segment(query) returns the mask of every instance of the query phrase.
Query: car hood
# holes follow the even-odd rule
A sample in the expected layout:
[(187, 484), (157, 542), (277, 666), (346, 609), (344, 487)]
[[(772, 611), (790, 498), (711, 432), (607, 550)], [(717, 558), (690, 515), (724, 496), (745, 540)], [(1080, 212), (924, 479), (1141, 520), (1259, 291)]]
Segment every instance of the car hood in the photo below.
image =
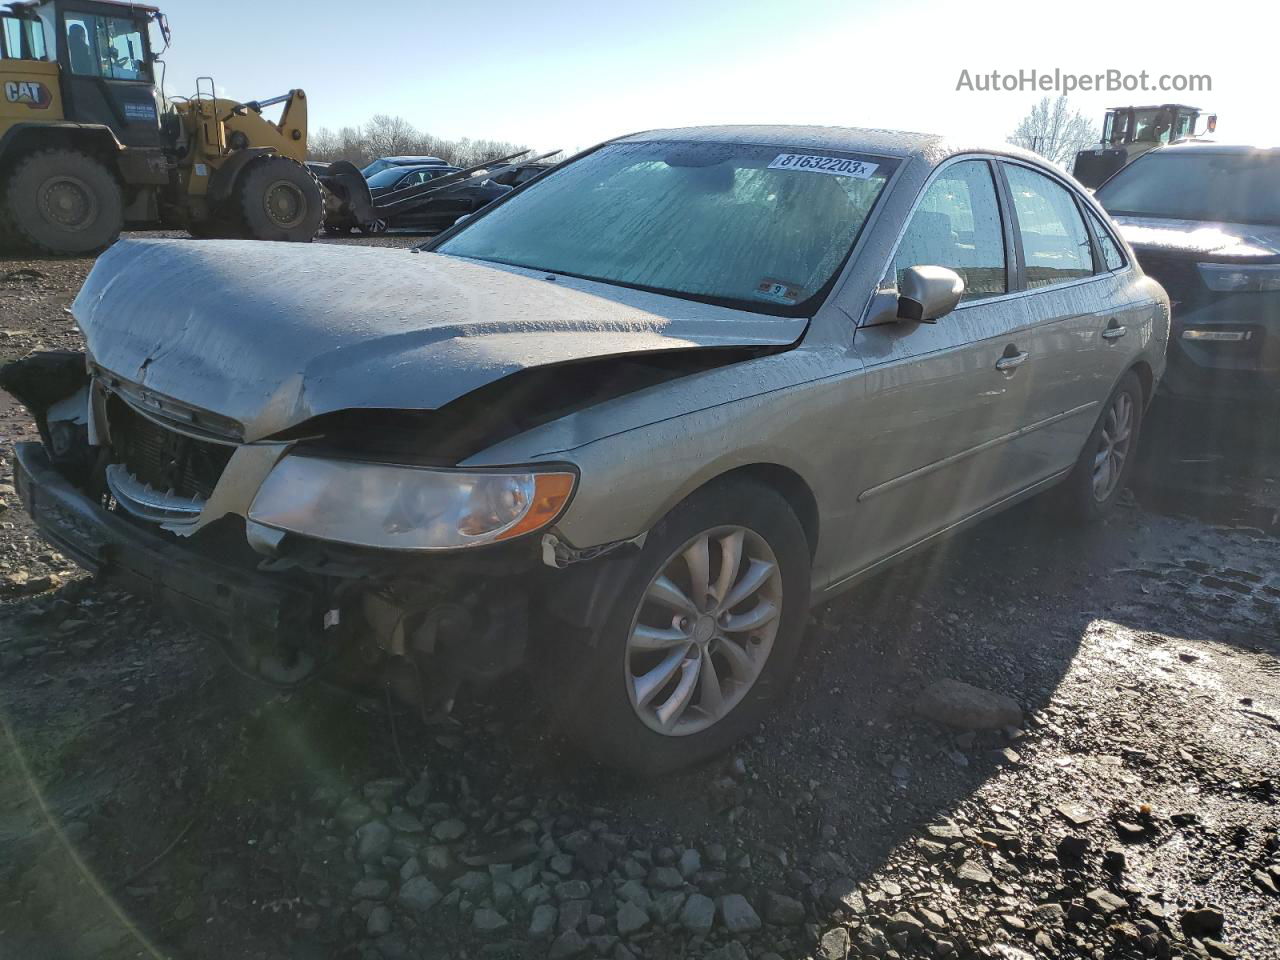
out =
[(603, 284), (435, 254), (348, 245), (267, 243), (251, 241), (123, 240), (102, 254), (72, 306), (93, 361), (101, 368), (148, 391), (238, 421), (246, 441), (266, 437), (319, 415), (352, 408), (436, 409), (465, 394), (524, 369), (624, 354), (739, 346), (787, 346), (801, 339), (808, 321), (742, 311)]
[(1280, 226), (1143, 217), (1115, 216), (1114, 221), (1127, 241), (1139, 252), (1146, 250), (1206, 257), (1220, 257), (1231, 259), (1280, 258)]

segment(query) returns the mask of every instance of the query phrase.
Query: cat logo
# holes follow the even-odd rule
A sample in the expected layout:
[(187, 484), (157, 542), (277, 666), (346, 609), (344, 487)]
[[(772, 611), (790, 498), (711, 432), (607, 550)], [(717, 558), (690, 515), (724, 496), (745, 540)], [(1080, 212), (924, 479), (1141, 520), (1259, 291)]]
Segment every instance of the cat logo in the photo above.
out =
[(45, 109), (49, 107), (52, 99), (48, 88), (42, 83), (34, 81), (5, 81), (4, 86), (5, 97), (8, 102), (24, 104), (33, 109)]

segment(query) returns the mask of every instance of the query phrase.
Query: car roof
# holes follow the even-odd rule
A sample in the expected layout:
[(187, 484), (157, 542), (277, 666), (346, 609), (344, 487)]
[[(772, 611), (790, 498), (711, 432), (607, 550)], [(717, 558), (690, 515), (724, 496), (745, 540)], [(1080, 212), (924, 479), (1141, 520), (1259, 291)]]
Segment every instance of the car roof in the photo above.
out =
[(417, 163), (413, 164), (395, 164), (396, 168), (403, 172), (411, 172), (421, 169), (427, 169), (436, 170), (442, 167), (455, 170), (460, 169), (444, 163)]
[(909, 159), (918, 157), (932, 165), (951, 155), (961, 153), (984, 153), (1001, 154), (1023, 158), (1045, 168), (1050, 166), (1043, 158), (1008, 144), (971, 144), (952, 141), (942, 135), (872, 128), (796, 125), (719, 125), (642, 131), (617, 139), (621, 141), (697, 141), (743, 143), (794, 149), (835, 150)]
[(1224, 155), (1273, 154), (1280, 158), (1280, 147), (1266, 147), (1243, 144), (1225, 144), (1212, 141), (1196, 140), (1185, 140), (1163, 146), (1149, 152), (1162, 154), (1171, 153), (1194, 153)]
[(433, 156), (417, 155), (403, 155), (379, 158), (385, 161), (398, 165), (442, 165), (446, 162), (439, 158)]

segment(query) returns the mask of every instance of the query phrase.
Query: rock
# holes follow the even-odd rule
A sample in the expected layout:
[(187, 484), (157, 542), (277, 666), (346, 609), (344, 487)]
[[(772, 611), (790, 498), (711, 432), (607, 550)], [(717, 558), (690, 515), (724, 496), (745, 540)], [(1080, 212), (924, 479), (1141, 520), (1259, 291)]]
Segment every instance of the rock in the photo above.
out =
[(1208, 955), (1216, 960), (1236, 960), (1238, 954), (1225, 944), (1211, 938), (1204, 938), (1201, 943)]
[(839, 877), (830, 881), (826, 886), (823, 893), (824, 898), (834, 906), (852, 914), (860, 914), (866, 912), (866, 903), (854, 880), (848, 877)]
[(388, 816), (386, 822), (395, 832), (410, 834), (419, 834), (424, 832), (424, 826), (418, 818), (404, 810), (395, 810)]
[(479, 871), (468, 871), (455, 879), (451, 885), (461, 890), (469, 899), (476, 900), (490, 888), (491, 878), (487, 872)]
[(693, 848), (688, 848), (681, 854), (677, 866), (682, 876), (687, 879), (692, 877), (702, 869), (702, 859), (698, 850)]
[(729, 894), (720, 898), (718, 905), (722, 922), (731, 934), (747, 933), (758, 931), (762, 925), (760, 918), (745, 897), (740, 894)]
[(709, 932), (714, 924), (715, 912), (715, 904), (710, 898), (701, 894), (694, 893), (686, 900), (681, 911), (679, 919), (682, 927), (692, 933), (699, 934), (705, 934)]
[(391, 887), (388, 881), (379, 877), (365, 877), (356, 883), (351, 892), (352, 899), (359, 900), (384, 900), (390, 895)]
[(1081, 828), (1096, 819), (1097, 814), (1081, 803), (1062, 803), (1055, 808), (1057, 812), (1070, 822), (1076, 829)]
[(1046, 903), (1036, 906), (1032, 911), (1032, 915), (1037, 923), (1049, 925), (1061, 924), (1065, 918), (1065, 911), (1059, 903)]
[(390, 932), (393, 920), (391, 912), (386, 906), (379, 905), (370, 912), (366, 925), (367, 933), (373, 937), (380, 937)]
[(419, 912), (426, 912), (442, 899), (442, 893), (431, 881), (424, 876), (419, 875), (408, 880), (401, 886), (398, 896), (398, 902), (407, 908)]
[(1020, 727), (1022, 723), (1022, 710), (1016, 701), (1006, 696), (982, 689), (954, 679), (944, 679), (931, 684), (917, 699), (914, 706), (917, 713), (938, 723), (967, 730), (996, 730), (1006, 727)]
[(1261, 870), (1257, 870), (1252, 873), (1252, 878), (1256, 886), (1264, 892), (1274, 896), (1280, 894), (1280, 890), (1269, 874)]
[(557, 884), (555, 888), (555, 896), (558, 901), (579, 900), (589, 898), (591, 891), (590, 887), (585, 881), (579, 880), (567, 881)]
[(1196, 938), (1217, 937), (1222, 933), (1226, 919), (1220, 909), (1213, 906), (1207, 906), (1202, 908), (1184, 911), (1181, 918), (1181, 928), (1187, 936)]
[(585, 953), (588, 948), (587, 942), (577, 931), (572, 929), (566, 931), (556, 938), (548, 952), (548, 960), (567, 960)]
[(612, 857), (607, 847), (595, 841), (582, 845), (574, 854), (574, 859), (588, 875), (595, 876), (607, 873)]
[(1105, 915), (1110, 915), (1126, 907), (1126, 901), (1107, 890), (1103, 888), (1097, 888), (1086, 894), (1085, 899), (1095, 912)]
[(887, 926), (891, 933), (906, 933), (909, 939), (915, 939), (924, 933), (924, 924), (912, 914), (906, 911), (901, 911), (888, 919)]
[(1150, 831), (1146, 826), (1128, 821), (1122, 820), (1117, 820), (1114, 825), (1118, 836), (1122, 840), (1128, 842), (1137, 842), (1147, 837)]
[(845, 960), (849, 952), (850, 942), (848, 931), (842, 927), (835, 927), (824, 933), (820, 941), (817, 955), (823, 960)]
[(356, 856), (361, 862), (370, 863), (378, 862), (389, 852), (393, 835), (391, 830), (384, 822), (373, 820), (363, 825), (356, 831), (357, 843)]
[(1104, 868), (1113, 874), (1117, 876), (1123, 873), (1127, 865), (1127, 859), (1124, 851), (1114, 847), (1110, 847), (1104, 853), (1102, 863)]
[(627, 881), (616, 891), (618, 898), (635, 904), (643, 909), (647, 909), (651, 904), (651, 897), (646, 887), (640, 881), (633, 879)]
[(465, 823), (457, 819), (447, 819), (434, 824), (431, 831), (433, 838), (444, 843), (452, 842), (460, 839), (466, 834), (467, 830)]
[(573, 871), (573, 857), (567, 854), (556, 854), (550, 858), (548, 866), (553, 872), (566, 877), (570, 875)]
[(766, 895), (764, 910), (766, 920), (771, 923), (786, 926), (794, 926), (803, 923), (805, 916), (805, 909), (802, 903), (790, 897), (780, 894), (771, 892)]
[(448, 871), (452, 865), (452, 860), (448, 848), (438, 845), (432, 844), (424, 847), (421, 854), (424, 865), (428, 870), (438, 873)]
[(1089, 841), (1085, 837), (1069, 834), (1058, 843), (1056, 851), (1060, 861), (1069, 864), (1075, 864), (1082, 860), (1089, 848)]
[(561, 903), (559, 910), (559, 930), (564, 931), (580, 928), (591, 913), (591, 903), (587, 900), (574, 900)]
[(629, 938), (634, 934), (648, 927), (651, 921), (649, 915), (633, 903), (629, 902), (624, 902), (617, 912), (616, 922), (619, 935)]
[(419, 860), (416, 856), (412, 856), (405, 861), (402, 865), (399, 872), (400, 878), (402, 882), (422, 873), (422, 868)]
[(723, 946), (709, 952), (705, 956), (705, 960), (749, 960), (748, 956), (745, 949), (742, 944), (736, 941), (731, 941)]
[(972, 861), (964, 861), (956, 871), (957, 880), (963, 885), (978, 884), (990, 884), (993, 878), (989, 871), (979, 864)]
[(529, 938), (533, 940), (541, 940), (549, 938), (555, 930), (558, 917), (558, 912), (556, 908), (548, 904), (540, 904), (533, 909), (528, 932)]
[(509, 925), (507, 918), (493, 909), (483, 908), (476, 910), (472, 920), (472, 926), (477, 932), (487, 936), (491, 936), (505, 931)]
[(679, 870), (673, 867), (656, 867), (650, 873), (648, 879), (648, 885), (659, 890), (673, 890), (683, 888), (684, 878)]

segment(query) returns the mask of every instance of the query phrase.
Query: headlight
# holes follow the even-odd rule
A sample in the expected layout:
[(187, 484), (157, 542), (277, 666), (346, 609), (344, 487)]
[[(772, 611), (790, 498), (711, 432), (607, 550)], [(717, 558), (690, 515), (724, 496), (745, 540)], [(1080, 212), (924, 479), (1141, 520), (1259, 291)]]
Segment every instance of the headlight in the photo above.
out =
[(441, 550), (480, 545), (513, 538), (548, 525), (559, 515), (572, 493), (577, 478), (570, 472), (497, 472), (428, 468), (288, 455), (270, 472), (249, 509), (249, 519), (268, 526), (321, 539), (368, 547), (413, 550)]
[(1267, 292), (1280, 291), (1280, 264), (1250, 265), (1236, 265), (1217, 263), (1199, 263), (1198, 267), (1206, 285), (1215, 292)]

